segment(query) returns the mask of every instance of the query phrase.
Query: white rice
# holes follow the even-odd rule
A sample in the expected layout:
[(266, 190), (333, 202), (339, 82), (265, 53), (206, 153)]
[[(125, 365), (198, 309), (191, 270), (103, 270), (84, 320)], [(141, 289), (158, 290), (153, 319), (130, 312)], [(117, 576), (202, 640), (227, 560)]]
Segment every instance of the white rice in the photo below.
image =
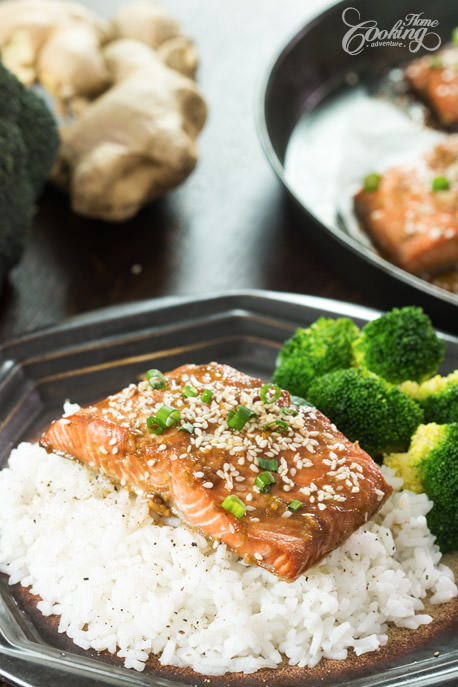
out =
[(375, 520), (362, 527), (339, 548), (294, 583), (286, 583), (256, 566), (247, 566), (221, 544), (210, 545), (205, 538), (171, 521), (166, 525), (155, 524), (145, 503), (76, 463), (48, 453), (35, 445), (23, 443), (11, 453), (9, 467), (0, 472), (0, 570), (9, 575), (10, 584), (20, 582), (42, 598), (38, 606), (43, 615), (60, 614), (59, 628), (85, 649), (106, 650), (123, 658), (127, 667), (142, 670), (150, 652), (159, 655), (161, 663), (189, 667), (201, 673), (219, 675), (229, 671), (253, 672), (261, 668), (277, 666), (285, 655), (291, 665), (314, 667), (321, 658), (344, 659), (351, 648), (358, 655), (387, 643), (388, 624), (414, 629), (432, 620), (424, 611), (422, 600), (428, 595), (433, 603), (446, 602), (458, 593), (450, 569), (439, 563), (441, 556), (424, 518), (431, 505), (426, 496), (399, 490), (401, 482), (385, 469), (385, 474), (396, 490)]

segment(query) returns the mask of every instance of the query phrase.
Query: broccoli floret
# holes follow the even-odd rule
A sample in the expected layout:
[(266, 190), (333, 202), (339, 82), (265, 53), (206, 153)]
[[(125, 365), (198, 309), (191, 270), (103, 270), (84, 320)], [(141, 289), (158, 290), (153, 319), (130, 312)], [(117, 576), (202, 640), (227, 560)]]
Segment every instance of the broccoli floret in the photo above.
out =
[[(436, 536), (438, 545), (443, 553), (458, 549), (458, 423), (442, 424), (430, 423), (419, 426), (413, 437), (407, 454), (387, 455), (383, 461), (403, 478), (407, 475), (406, 488), (415, 487), (414, 491), (424, 491), (434, 504), (427, 516), (428, 525), (432, 533)], [(409, 475), (413, 476), (413, 480), (409, 480)]]
[(15, 123), (18, 127), (23, 137), (27, 154), (27, 161), (29, 177), (37, 197), (50, 171), (56, 157), (59, 145), (59, 138), (55, 121), (44, 100), (34, 92), (25, 88), (21, 82), (0, 63), (0, 119)]
[(408, 452), (392, 453), (384, 455), (383, 459), (383, 463), (393, 470), (398, 477), (402, 478), (404, 484), (404, 488), (417, 493), (422, 493), (423, 489), (421, 476), (418, 465), (419, 457), (423, 454), (427, 441), (430, 449), (435, 442), (437, 433), (435, 430), (440, 428), (438, 425), (425, 425), (421, 424), (416, 430), (411, 439), (410, 445)]
[(458, 422), (458, 369), (447, 376), (443, 376), (437, 375), (421, 384), (409, 381), (403, 383), (400, 388), (414, 398), (421, 406), (424, 412), (424, 419), (425, 423), (436, 422), (442, 424), (446, 424), (452, 422)]
[(309, 385), (317, 377), (336, 369), (350, 367), (352, 363), (351, 343), (359, 334), (358, 328), (349, 318), (329, 319), (321, 317), (307, 329), (299, 328), (291, 338), (287, 340), (277, 359), (277, 365), (272, 380), (293, 394), (306, 398)]
[(420, 307), (409, 306), (399, 309), (397, 308), (366, 324), (360, 335), (353, 343), (353, 352), (356, 365), (367, 369), (382, 377), (393, 384), (398, 384), (408, 380), (422, 382), (437, 372), (445, 351), (445, 344), (437, 336), (428, 317)]
[(40, 97), (29, 91), (10, 73), (0, 64), (0, 285), (8, 272), (19, 260), (33, 215), (35, 200), (49, 172), (57, 153), (59, 140), (56, 126), (53, 117)]
[(17, 126), (13, 123), (0, 120), (0, 262), (0, 283), (19, 258), (21, 254), (26, 234), (32, 219), (34, 202), (34, 195), (33, 188), (27, 173), (27, 154), (21, 133)]
[(364, 450), (373, 456), (383, 452), (407, 449), (410, 439), (416, 428), (423, 420), (423, 412), (420, 407), (412, 398), (373, 373), (361, 368), (350, 368), (329, 373), (315, 380), (309, 387), (307, 399), (332, 420), (337, 427), (352, 441), (358, 441)]

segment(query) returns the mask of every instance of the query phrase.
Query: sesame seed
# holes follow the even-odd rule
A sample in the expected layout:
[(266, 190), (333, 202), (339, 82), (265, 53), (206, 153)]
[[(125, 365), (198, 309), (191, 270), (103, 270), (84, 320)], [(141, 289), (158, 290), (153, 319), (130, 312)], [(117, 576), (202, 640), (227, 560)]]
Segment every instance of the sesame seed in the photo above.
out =
[(202, 486), (205, 488), (209, 489), (213, 487), (214, 486), (212, 482), (208, 481), (209, 482), (204, 482)]
[(254, 554), (254, 558), (256, 558), (256, 560), (260, 561), (262, 560), (262, 556), (259, 552), (255, 552)]

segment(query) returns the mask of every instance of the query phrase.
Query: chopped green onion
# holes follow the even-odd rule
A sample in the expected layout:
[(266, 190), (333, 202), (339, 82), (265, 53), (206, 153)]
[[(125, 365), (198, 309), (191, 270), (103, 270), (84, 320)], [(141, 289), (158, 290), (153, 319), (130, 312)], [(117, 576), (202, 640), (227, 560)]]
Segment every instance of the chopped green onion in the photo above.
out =
[(270, 492), (271, 486), (275, 483), (275, 479), (270, 472), (262, 472), (257, 475), (255, 479), (255, 484), (259, 489), (262, 492), (266, 493)]
[(456, 26), (452, 32), (452, 41), (455, 46), (458, 46), (458, 26), (457, 28)]
[(381, 179), (381, 175), (377, 173), (370, 173), (364, 178), (363, 182), (364, 190), (369, 192), (377, 190), (379, 186)]
[(185, 385), (182, 390), (182, 396), (187, 397), (195, 397), (198, 395), (198, 391), (193, 387), (190, 385)]
[(266, 404), (271, 404), (275, 402), (281, 395), (281, 388), (276, 384), (265, 384), (261, 387), (260, 394), (261, 400)]
[(291, 402), (296, 406), (308, 406), (310, 407), (311, 405), (307, 400), (299, 396), (293, 395), (291, 395)]
[(147, 380), (150, 386), (154, 389), (159, 389), (163, 388), (167, 386), (167, 381), (162, 373), (157, 369), (149, 369), (145, 375)]
[(288, 504), (288, 509), (290, 509), (292, 511), (296, 511), (303, 505), (301, 501), (295, 499)]
[(163, 433), (165, 427), (164, 426), (159, 419), (155, 416), (149, 416), (146, 421), (148, 430), (152, 433), (159, 435)]
[(274, 420), (270, 422), (266, 424), (265, 423), (263, 430), (266, 431), (271, 431), (284, 432), (288, 431), (289, 427), (288, 423), (282, 420)]
[(157, 411), (156, 419), (161, 423), (164, 428), (169, 428), (175, 425), (181, 418), (181, 414), (179, 410), (172, 407), (168, 405), (164, 405)]
[(227, 423), (230, 428), (237, 430), (241, 430), (250, 419), (256, 415), (256, 413), (250, 409), (242, 405), (238, 405), (236, 409), (231, 409), (228, 414), (227, 419)]
[(444, 176), (438, 176), (433, 179), (432, 184), (432, 190), (436, 192), (437, 191), (448, 190), (450, 185), (448, 179)]
[(257, 462), (258, 466), (266, 470), (270, 470), (274, 472), (278, 472), (278, 460), (274, 458), (269, 459), (269, 458), (258, 457)]
[(292, 407), (283, 407), (282, 406), (281, 411), (284, 415), (293, 416), (297, 416), (299, 412), (296, 408)]
[(201, 397), (202, 402), (206, 403), (210, 403), (211, 400), (213, 396), (213, 392), (209, 389), (205, 389), (202, 393), (200, 399)]
[(188, 423), (184, 423), (179, 427), (179, 431), (184, 431), (190, 434), (193, 434), (194, 432), (194, 427), (192, 424)]
[(245, 504), (240, 498), (235, 495), (228, 495), (224, 500), (221, 505), (224, 509), (232, 513), (238, 519), (242, 518), (245, 514), (247, 509)]
[(431, 57), (428, 63), (428, 66), (433, 69), (438, 69), (443, 67), (444, 65), (442, 60), (440, 56), (438, 55), (434, 55), (436, 56)]

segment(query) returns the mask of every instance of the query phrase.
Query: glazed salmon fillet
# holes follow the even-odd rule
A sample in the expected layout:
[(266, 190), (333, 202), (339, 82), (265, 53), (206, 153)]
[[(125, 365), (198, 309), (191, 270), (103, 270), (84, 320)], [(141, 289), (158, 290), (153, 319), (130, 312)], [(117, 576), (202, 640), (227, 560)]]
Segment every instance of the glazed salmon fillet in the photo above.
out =
[[(361, 189), (354, 198), (355, 212), (374, 242), (390, 260), (407, 271), (416, 274), (439, 271), (455, 264), (458, 260), (458, 135), (451, 135), (414, 164), (392, 168), (385, 172), (375, 190)], [(434, 189), (436, 183), (443, 187)]]
[[(188, 525), (213, 539), (222, 541), (250, 563), (255, 563), (286, 580), (293, 580), (335, 548), (379, 509), (391, 492), (378, 467), (367, 453), (345, 438), (324, 415), (314, 408), (292, 406), (289, 393), (224, 365), (212, 363), (200, 366), (185, 365), (163, 376), (163, 389), (152, 388), (147, 380), (130, 386), (98, 403), (54, 422), (42, 437), (40, 443), (47, 449), (78, 460), (132, 490), (149, 498), (154, 509), (167, 513), (169, 508)], [(168, 428), (155, 423), (155, 419), (168, 413), (172, 424)]]
[(415, 93), (421, 97), (431, 108), (442, 126), (449, 128), (458, 126), (458, 47), (451, 46), (445, 48), (433, 56), (426, 56), (412, 62), (405, 68), (405, 78)]

